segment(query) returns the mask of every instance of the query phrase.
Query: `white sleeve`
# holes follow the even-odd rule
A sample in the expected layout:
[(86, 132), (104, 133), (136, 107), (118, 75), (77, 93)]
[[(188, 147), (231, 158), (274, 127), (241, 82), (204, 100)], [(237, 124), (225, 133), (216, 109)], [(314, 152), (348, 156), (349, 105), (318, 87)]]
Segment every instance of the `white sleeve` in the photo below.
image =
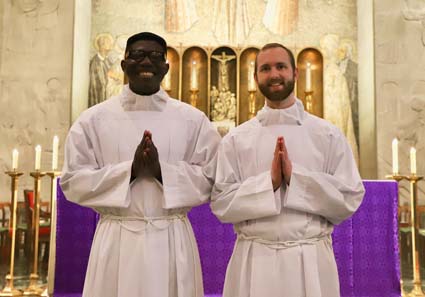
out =
[(313, 172), (294, 162), (289, 186), (286, 191), (282, 206), (322, 216), (334, 224), (338, 224), (352, 215), (360, 205), (364, 195), (365, 190), (350, 148), (345, 138), (338, 130), (331, 137), (330, 145), (327, 157), (326, 172)]
[(206, 202), (210, 197), (212, 185), (214, 181), (216, 161), (216, 153), (218, 145), (220, 141), (220, 136), (207, 118), (203, 115), (196, 128), (193, 137), (189, 141), (188, 150), (184, 161), (170, 162), (160, 161), (163, 190), (163, 207), (166, 209), (196, 206)]
[(131, 167), (132, 161), (128, 161), (116, 164), (107, 164), (101, 167), (96, 157), (94, 141), (95, 137), (85, 125), (81, 121), (77, 121), (71, 128), (66, 140), (65, 149), (65, 159), (60, 182), (61, 187), (67, 199), (78, 204), (89, 207), (116, 207), (123, 208), (128, 207), (130, 200), (130, 185)]
[(219, 147), (217, 158), (217, 164), (216, 179), (212, 194), (211, 209), (221, 222), (235, 223), (247, 220), (256, 219), (279, 214), (281, 210), (281, 189), (274, 192), (272, 184), (270, 171), (263, 172), (255, 176), (252, 176), (242, 181), (232, 137), (225, 137)]

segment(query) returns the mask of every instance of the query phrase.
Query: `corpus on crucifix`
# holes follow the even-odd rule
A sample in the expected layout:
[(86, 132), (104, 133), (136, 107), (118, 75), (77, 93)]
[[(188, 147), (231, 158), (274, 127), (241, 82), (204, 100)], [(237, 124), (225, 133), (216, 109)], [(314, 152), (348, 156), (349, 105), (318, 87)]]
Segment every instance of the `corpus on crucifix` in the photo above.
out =
[(229, 90), (229, 77), (228, 66), (227, 62), (228, 62), (236, 58), (236, 56), (234, 55), (228, 55), (223, 51), (222, 50), (221, 55), (212, 55), (212, 58), (219, 62), (219, 69), (218, 83), (218, 87), (219, 91), (225, 91)]

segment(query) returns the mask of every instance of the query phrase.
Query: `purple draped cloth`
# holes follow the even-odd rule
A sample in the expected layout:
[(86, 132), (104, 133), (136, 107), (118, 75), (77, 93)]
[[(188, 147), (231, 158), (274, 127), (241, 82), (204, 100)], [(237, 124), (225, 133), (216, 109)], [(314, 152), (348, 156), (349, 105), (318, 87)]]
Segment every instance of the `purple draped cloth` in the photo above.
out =
[(400, 267), (399, 256), (397, 211), (398, 213), (398, 192), (397, 183), (392, 181), (364, 181), (366, 192), (363, 202), (357, 211), (350, 219), (335, 227), (333, 234), (333, 246), (339, 273), (341, 297), (390, 297), (401, 296), (400, 287)]
[[(362, 204), (357, 212), (351, 218), (335, 228), (333, 235), (333, 245), (339, 272), (341, 293), (341, 297), (391, 297), (400, 296), (400, 270), (399, 263), (397, 213), (398, 204), (397, 195), (398, 191), (396, 182), (382, 181), (365, 181), (366, 194)], [(62, 191), (58, 188), (57, 215), (56, 263), (54, 297), (76, 297), (81, 295), (92, 238), (96, 227), (97, 215), (91, 210), (66, 201)], [(203, 272), (204, 288), (206, 296), (221, 296), (227, 264), (232, 252), (234, 242), (236, 237), (233, 231), (232, 225), (220, 223), (211, 212), (208, 205), (202, 205), (191, 210), (189, 214), (199, 248)]]
[(58, 183), (57, 202), (56, 258), (55, 269), (55, 273), (54, 296), (73, 297), (81, 297), (90, 250), (91, 245), (97, 221), (97, 214), (91, 209), (83, 207), (71, 202), (67, 201)]

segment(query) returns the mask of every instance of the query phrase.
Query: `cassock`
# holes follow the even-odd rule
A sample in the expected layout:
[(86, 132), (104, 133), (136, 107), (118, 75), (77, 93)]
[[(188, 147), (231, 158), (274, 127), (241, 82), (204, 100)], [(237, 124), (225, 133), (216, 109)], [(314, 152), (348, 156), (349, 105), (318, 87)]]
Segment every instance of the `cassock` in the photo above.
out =
[[(65, 161), (61, 182), (61, 186), (68, 200), (93, 209), (101, 215), (93, 241), (85, 282), (83, 297), (125, 297), (130, 296), (153, 297), (203, 297), (202, 277), (198, 251), (191, 226), (186, 214), (190, 208), (208, 201), (215, 172), (215, 156), (220, 137), (207, 118), (202, 112), (185, 103), (170, 98), (163, 89), (150, 96), (141, 96), (133, 93), (127, 84), (120, 95), (111, 98), (85, 111), (70, 129), (65, 146)], [(145, 130), (152, 131), (152, 140), (158, 150), (162, 176), (162, 184), (154, 178), (139, 177), (130, 183), (132, 161), (137, 146), (141, 141)]]
[[(361, 203), (364, 193), (364, 188), (349, 145), (340, 131), (333, 125), (304, 111), (303, 104), (297, 99), (296, 103), (286, 109), (272, 109), (266, 106), (258, 112), (257, 116), (232, 130), (223, 139), (218, 149), (216, 179), (212, 194), (211, 207), (214, 213), (222, 222), (233, 223), (238, 237), (227, 270), (223, 297), (262, 297), (266, 296), (303, 297), (339, 297), (339, 281), (330, 236), (334, 226), (352, 215)], [(289, 186), (283, 185), (274, 193), (270, 173), (277, 136), (283, 136), (293, 168)]]

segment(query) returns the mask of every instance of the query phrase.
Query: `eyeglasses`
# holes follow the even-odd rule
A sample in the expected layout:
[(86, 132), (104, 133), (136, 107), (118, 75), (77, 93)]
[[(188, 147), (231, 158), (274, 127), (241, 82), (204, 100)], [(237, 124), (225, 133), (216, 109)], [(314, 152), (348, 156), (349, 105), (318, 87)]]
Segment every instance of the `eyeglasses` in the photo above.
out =
[(133, 50), (130, 50), (130, 51), (126, 53), (125, 58), (128, 59), (135, 60), (133, 61), (139, 62), (143, 61), (148, 56), (151, 62), (156, 62), (165, 61), (165, 52), (155, 51)]

